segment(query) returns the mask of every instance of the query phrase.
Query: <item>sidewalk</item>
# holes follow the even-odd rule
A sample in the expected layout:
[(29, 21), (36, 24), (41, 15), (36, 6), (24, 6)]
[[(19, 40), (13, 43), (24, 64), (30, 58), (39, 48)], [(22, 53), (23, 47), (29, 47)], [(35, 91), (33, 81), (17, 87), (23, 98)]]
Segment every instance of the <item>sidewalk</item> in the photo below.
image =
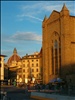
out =
[(54, 94), (43, 93), (39, 92), (31, 92), (31, 98), (37, 99), (40, 100), (75, 100), (75, 96), (67, 96), (56, 94), (52, 93)]

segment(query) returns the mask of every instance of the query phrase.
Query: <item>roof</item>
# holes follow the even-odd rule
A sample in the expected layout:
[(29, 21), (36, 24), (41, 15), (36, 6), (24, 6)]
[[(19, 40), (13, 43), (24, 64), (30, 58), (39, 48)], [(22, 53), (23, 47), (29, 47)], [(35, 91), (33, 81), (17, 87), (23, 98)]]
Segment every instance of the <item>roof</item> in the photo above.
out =
[(7, 57), (6, 55), (0, 55), (0, 56)]
[(16, 61), (16, 62), (20, 60), (21, 58), (17, 53), (16, 47), (15, 49), (14, 47), (13, 54), (11, 57), (10, 56), (7, 62), (8, 65), (12, 63), (12, 61)]
[(64, 4), (62, 8), (62, 10), (68, 10), (68, 9), (65, 4)]

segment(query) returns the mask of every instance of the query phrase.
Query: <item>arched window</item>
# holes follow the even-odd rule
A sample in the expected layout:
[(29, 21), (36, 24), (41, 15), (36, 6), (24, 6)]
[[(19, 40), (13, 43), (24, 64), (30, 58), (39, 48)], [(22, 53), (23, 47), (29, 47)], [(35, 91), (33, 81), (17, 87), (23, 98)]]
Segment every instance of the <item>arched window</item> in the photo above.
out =
[(58, 43), (56, 39), (54, 43), (54, 48), (57, 49), (58, 47)]
[(58, 73), (58, 44), (57, 40), (55, 40), (54, 44), (54, 48), (55, 52), (54, 50), (55, 54), (54, 53), (55, 56), (55, 75), (59, 74)]
[(53, 48), (52, 46), (51, 51), (52, 57), (51, 55), (52, 59), (52, 74), (54, 74), (54, 61), (53, 52)]

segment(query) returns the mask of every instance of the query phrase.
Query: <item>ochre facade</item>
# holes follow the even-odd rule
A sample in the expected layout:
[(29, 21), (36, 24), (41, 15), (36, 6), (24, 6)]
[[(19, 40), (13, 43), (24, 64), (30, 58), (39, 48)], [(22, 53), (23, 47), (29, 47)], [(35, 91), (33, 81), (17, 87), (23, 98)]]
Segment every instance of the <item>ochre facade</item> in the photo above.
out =
[(18, 82), (22, 82), (26, 83), (30, 82), (34, 83), (34, 82), (38, 83), (42, 82), (42, 73), (43, 75), (42, 70), (42, 50), (41, 48), (40, 52), (36, 52), (33, 54), (29, 55), (27, 54), (21, 58), (17, 53), (17, 52), (16, 48), (14, 48), (12, 56), (10, 57), (9, 58), (7, 62), (7, 66), (9, 67), (10, 74), (9, 78), (10, 76), (9, 80), (10, 78), (11, 82), (15, 80)]
[(64, 79), (68, 79), (68, 77), (73, 77), (74, 79), (75, 75), (75, 16), (71, 16), (69, 11), (65, 5), (61, 8), (63, 9), (59, 12), (54, 10), (53, 11), (48, 19), (45, 15), (45, 17), (42, 24), (42, 37), (43, 41), (42, 42), (43, 62), (43, 83), (47, 83), (54, 78), (61, 77)]
[(17, 81), (19, 82), (32, 83), (36, 82), (37, 83), (42, 80), (42, 60), (41, 51), (39, 52), (35, 52), (34, 54), (28, 55), (28, 54), (23, 57), (22, 58), (22, 59), (17, 62), (18, 69), (17, 72)]
[(4, 55), (0, 55), (0, 81), (4, 80), (4, 57), (7, 57)]

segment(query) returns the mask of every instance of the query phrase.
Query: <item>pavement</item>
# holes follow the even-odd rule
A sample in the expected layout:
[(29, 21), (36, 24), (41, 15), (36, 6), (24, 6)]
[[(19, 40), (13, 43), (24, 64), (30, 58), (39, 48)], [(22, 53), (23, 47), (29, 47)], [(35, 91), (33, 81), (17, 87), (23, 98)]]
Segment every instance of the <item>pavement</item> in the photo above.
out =
[(31, 96), (31, 92), (26, 92), (25, 89), (12, 86), (1, 86), (0, 91), (1, 89), (1, 96), (0, 100), (36, 100), (30, 97)]
[[(30, 90), (29, 92), (26, 91), (25, 90), (24, 88), (18, 88), (18, 87), (14, 87), (14, 86), (1, 86), (1, 89), (0, 89), (3, 93), (2, 93), (1, 96), (2, 99), (0, 99), (0, 100), (75, 100), (74, 96), (73, 98), (71, 98), (73, 96), (67, 97), (68, 96), (62, 95), (62, 94), (59, 95), (59, 94), (55, 94), (52, 91), (46, 90), (46, 91), (37, 91), (37, 90)], [(67, 99), (62, 99), (62, 98), (66, 98), (67, 97)], [(49, 93), (49, 92), (51, 92)], [(3, 94), (4, 93), (4, 95)], [(3, 98), (5, 98), (3, 99)], [(43, 92), (43, 93), (42, 92)], [(52, 93), (51, 93), (52, 92)], [(5, 94), (6, 94), (6, 95)], [(4, 95), (5, 95), (5, 96)], [(57, 98), (57, 99), (56, 98)]]

